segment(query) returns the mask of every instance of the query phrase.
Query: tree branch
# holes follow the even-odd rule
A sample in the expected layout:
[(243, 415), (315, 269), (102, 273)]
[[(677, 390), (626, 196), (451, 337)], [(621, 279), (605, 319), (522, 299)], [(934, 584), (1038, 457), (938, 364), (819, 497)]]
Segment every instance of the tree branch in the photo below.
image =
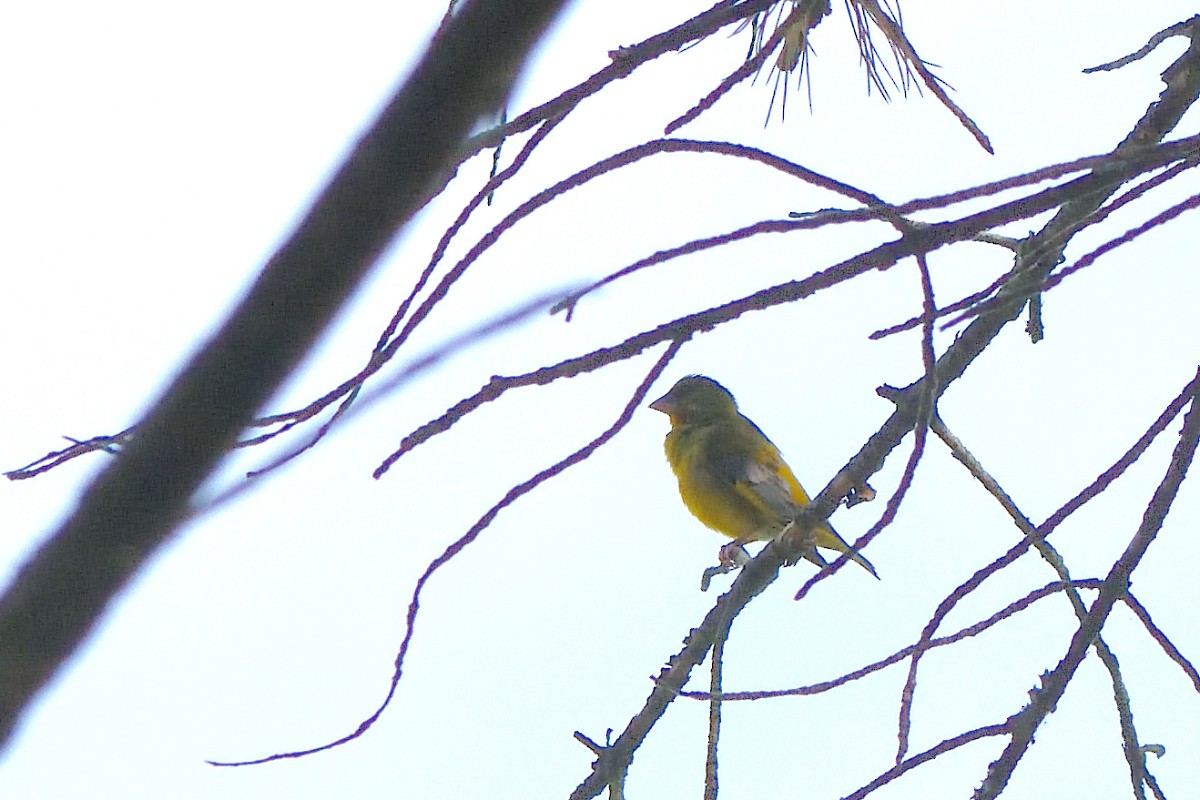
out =
[(26, 563), (0, 603), (0, 742), (8, 741), (23, 710), (88, 633), (114, 597), (178, 525), (196, 488), (205, 480), (255, 414), (297, 364), (401, 226), (419, 209), (435, 180), (461, 148), (473, 124), (502, 104), (530, 48), (565, 0), (471, 0), (441, 29), (416, 69), (361, 140), (294, 233), (269, 260), (252, 289), (216, 335), (190, 361), (139, 426), (131, 442), (87, 490), (72, 516)]

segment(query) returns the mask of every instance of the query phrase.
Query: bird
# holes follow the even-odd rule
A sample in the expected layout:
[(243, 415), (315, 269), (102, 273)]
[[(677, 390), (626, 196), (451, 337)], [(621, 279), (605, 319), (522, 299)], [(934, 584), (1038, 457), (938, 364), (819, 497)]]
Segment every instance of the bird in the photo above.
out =
[[(664, 444), (667, 460), (678, 481), (680, 495), (687, 509), (704, 525), (735, 540), (721, 549), (722, 564), (728, 564), (732, 554), (746, 558), (742, 546), (749, 542), (770, 540), (782, 533), (810, 499), (779, 451), (754, 422), (740, 413), (734, 395), (717, 381), (702, 375), (690, 375), (679, 380), (666, 394), (648, 406), (669, 416), (671, 427)], [(850, 554), (850, 558), (878, 578), (875, 568), (834, 530), (827, 521), (814, 530), (816, 547)], [(813, 547), (803, 557), (822, 567), (828, 564)]]

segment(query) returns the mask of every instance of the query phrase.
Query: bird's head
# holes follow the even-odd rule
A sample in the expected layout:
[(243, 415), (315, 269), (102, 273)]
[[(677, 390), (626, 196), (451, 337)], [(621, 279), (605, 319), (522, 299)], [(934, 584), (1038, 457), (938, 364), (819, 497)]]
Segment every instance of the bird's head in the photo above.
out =
[(737, 413), (736, 401), (730, 392), (711, 378), (699, 375), (691, 375), (679, 380), (668, 393), (649, 405), (653, 409), (669, 415), (672, 424), (687, 424), (728, 417)]

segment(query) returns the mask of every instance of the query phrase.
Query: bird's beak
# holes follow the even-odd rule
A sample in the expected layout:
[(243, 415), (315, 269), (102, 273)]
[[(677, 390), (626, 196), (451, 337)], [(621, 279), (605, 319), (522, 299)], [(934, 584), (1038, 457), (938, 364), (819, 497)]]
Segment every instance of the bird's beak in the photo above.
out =
[(659, 412), (670, 415), (673, 405), (669, 400), (669, 393), (650, 403), (648, 407)]

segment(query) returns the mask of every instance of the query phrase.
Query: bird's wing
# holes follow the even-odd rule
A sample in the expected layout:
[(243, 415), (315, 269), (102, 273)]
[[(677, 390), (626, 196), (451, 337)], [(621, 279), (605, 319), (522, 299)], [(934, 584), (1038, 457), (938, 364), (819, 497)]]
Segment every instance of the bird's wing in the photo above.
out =
[(758, 504), (768, 509), (783, 522), (794, 517), (799, 507), (794, 498), (791, 485), (795, 480), (787, 466), (776, 453), (760, 453), (752, 460), (746, 460), (743, 480), (739, 482), (739, 489), (743, 495), (750, 494)]
[[(781, 453), (750, 420), (742, 417), (740, 422), (746, 425), (736, 435), (721, 437), (727, 444), (730, 440), (738, 442), (737, 446), (729, 447), (718, 461), (720, 473), (725, 479), (733, 482), (735, 491), (761, 514), (765, 523), (760, 530), (760, 535), (772, 529), (776, 534), (796, 516), (799, 509), (810, 503), (810, 498), (782, 457)], [(825, 522), (815, 530), (815, 546), (841, 552), (850, 552), (852, 559), (878, 578), (873, 566), (844, 540), (829, 523)], [(825, 565), (825, 560), (813, 549), (803, 557), (819, 565)]]
[[(808, 499), (780, 455), (779, 451), (753, 423), (744, 417), (731, 424), (731, 431), (719, 437), (723, 448), (714, 461), (714, 466), (723, 478), (733, 485), (736, 492), (761, 513), (763, 519), (772, 521), (770, 526), (779, 529), (794, 517), (799, 507)], [(798, 504), (796, 490), (800, 492)]]

